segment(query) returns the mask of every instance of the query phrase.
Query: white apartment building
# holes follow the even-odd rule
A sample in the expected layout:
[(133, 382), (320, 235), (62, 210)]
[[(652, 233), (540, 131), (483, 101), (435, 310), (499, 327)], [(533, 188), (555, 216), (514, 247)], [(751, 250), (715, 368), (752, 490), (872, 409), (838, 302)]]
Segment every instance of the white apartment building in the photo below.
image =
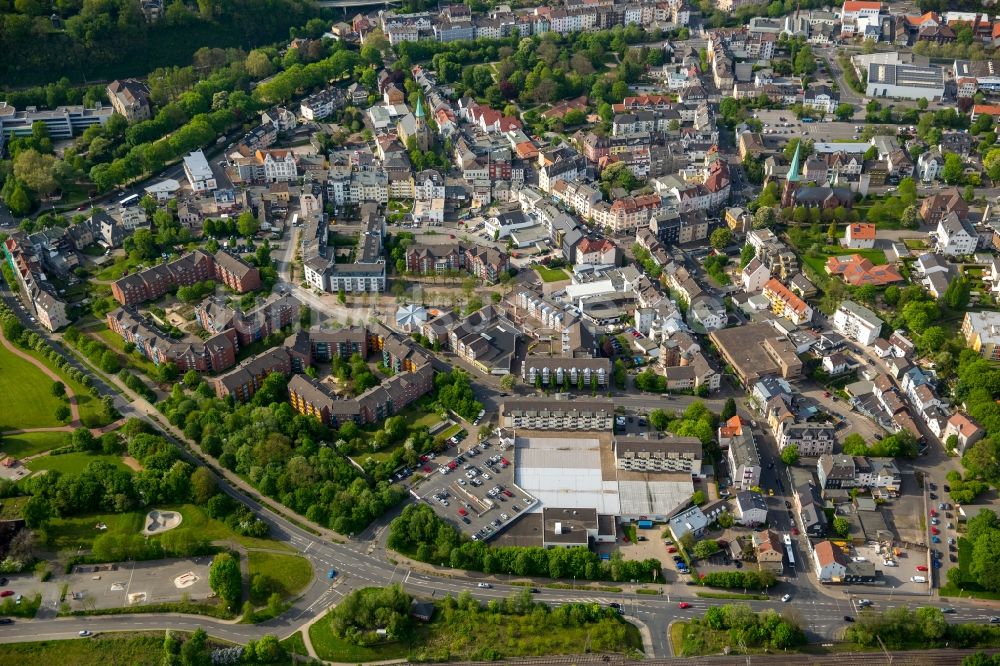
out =
[(839, 333), (866, 346), (871, 344), (879, 337), (883, 322), (873, 311), (850, 300), (845, 300), (840, 305), (835, 313), (833, 320), (834, 326)]

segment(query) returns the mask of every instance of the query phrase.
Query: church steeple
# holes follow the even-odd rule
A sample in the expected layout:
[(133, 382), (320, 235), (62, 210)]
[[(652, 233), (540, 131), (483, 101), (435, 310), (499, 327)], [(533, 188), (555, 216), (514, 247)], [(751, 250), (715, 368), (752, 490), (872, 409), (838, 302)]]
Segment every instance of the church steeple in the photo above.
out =
[(798, 141), (787, 177), (787, 181), (794, 182), (798, 182), (800, 179), (800, 162), (801, 140)]
[(418, 99), (416, 107), (415, 116), (416, 118), (421, 119), (425, 117), (425, 115), (422, 103), (422, 98), (418, 96)]
[(800, 177), (800, 161), (801, 139), (797, 145), (785, 182), (781, 200), (781, 204), (783, 208), (795, 207), (797, 199), (797, 190), (799, 186)]

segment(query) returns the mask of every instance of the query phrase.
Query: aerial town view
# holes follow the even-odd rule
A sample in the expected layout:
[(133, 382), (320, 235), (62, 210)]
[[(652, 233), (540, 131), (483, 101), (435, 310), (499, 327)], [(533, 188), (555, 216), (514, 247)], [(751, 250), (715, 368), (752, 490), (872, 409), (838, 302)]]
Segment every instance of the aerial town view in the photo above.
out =
[(0, 0), (0, 666), (158, 666), (419, 663), (1000, 666), (1000, 7), (979, 0)]

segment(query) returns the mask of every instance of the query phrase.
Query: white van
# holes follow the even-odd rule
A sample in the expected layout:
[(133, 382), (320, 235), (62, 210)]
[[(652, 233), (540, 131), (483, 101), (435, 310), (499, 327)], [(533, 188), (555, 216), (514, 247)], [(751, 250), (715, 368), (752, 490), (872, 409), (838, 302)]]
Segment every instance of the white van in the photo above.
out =
[(924, 576), (912, 576), (910, 579), (911, 582), (920, 583), (926, 583), (927, 581), (926, 577)]

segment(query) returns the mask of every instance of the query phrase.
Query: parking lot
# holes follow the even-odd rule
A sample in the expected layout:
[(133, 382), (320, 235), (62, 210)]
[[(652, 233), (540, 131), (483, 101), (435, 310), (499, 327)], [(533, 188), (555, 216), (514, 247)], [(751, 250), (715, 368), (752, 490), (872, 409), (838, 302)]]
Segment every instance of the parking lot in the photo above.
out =
[(514, 485), (513, 452), (501, 450), (498, 440), (491, 438), (473, 446), (454, 458), (437, 458), (438, 465), (419, 489), (419, 495), (441, 516), (475, 539), (490, 539), (530, 508), (536, 501)]

